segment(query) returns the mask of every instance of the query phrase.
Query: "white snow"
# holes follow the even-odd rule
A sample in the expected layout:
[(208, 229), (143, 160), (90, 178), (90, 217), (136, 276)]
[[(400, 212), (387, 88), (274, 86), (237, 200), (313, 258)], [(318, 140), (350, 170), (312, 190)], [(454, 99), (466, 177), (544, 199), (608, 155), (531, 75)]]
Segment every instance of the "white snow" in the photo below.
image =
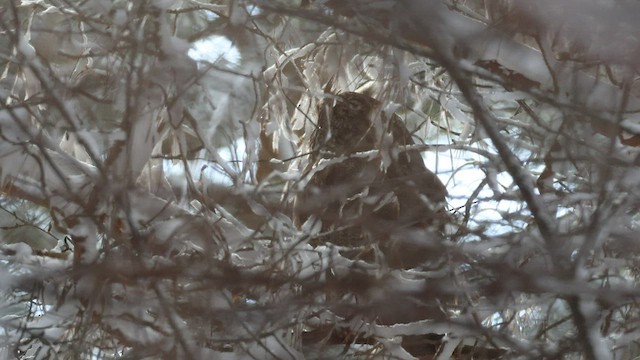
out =
[(188, 51), (188, 55), (196, 61), (205, 61), (215, 63), (221, 59), (224, 59), (229, 62), (235, 64), (239, 63), (240, 59), (240, 53), (230, 40), (223, 36), (215, 35), (208, 38), (195, 42)]

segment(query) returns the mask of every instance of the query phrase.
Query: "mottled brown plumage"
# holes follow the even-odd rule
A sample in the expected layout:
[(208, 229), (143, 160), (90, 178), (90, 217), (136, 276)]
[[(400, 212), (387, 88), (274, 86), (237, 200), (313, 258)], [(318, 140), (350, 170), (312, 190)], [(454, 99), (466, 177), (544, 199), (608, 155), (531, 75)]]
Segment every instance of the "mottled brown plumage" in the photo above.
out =
[[(313, 215), (322, 222), (322, 235), (315, 239), (315, 243), (329, 242), (342, 246), (365, 246), (377, 243), (384, 254), (388, 264), (394, 267), (414, 267), (426, 259), (429, 246), (412, 241), (398, 242), (398, 235), (417, 229), (432, 229), (431, 234), (440, 234), (447, 217), (444, 209), (446, 188), (434, 174), (426, 168), (419, 152), (415, 150), (403, 151), (402, 146), (414, 144), (411, 135), (399, 117), (394, 115), (388, 120), (381, 111), (381, 102), (360, 93), (347, 92), (326, 100), (320, 105), (317, 126), (309, 139), (309, 145), (312, 151), (307, 169), (312, 175), (303, 193), (299, 195), (296, 204), (296, 215), (300, 224)], [(355, 154), (378, 149), (368, 157)], [(330, 163), (322, 165), (321, 159), (325, 159)], [(383, 163), (383, 153), (388, 160)], [(389, 133), (394, 140), (389, 140)]]

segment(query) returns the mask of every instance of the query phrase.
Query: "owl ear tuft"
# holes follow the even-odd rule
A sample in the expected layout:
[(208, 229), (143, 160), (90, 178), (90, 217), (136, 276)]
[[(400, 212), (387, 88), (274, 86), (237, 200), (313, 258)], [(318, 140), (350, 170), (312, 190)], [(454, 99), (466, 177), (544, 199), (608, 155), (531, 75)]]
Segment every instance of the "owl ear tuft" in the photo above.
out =
[(336, 76), (332, 76), (326, 84), (323, 90), (325, 94), (333, 94), (333, 88), (335, 77)]

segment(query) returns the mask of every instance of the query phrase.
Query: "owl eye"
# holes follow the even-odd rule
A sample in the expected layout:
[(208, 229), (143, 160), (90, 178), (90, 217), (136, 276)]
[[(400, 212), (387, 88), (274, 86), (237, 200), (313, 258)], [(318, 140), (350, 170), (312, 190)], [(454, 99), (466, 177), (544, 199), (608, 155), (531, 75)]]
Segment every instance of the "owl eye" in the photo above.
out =
[(354, 99), (350, 99), (349, 101), (348, 99), (348, 104), (349, 108), (355, 111), (360, 111), (362, 110), (364, 106), (362, 102)]

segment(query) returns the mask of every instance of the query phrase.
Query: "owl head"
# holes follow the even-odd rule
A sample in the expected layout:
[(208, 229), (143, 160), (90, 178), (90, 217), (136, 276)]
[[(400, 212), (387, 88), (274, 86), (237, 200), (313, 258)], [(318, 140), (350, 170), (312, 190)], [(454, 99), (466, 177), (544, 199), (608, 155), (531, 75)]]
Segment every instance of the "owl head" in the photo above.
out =
[(311, 137), (311, 146), (312, 150), (335, 156), (364, 151), (376, 149), (376, 138), (372, 120), (376, 110), (379, 110), (380, 102), (373, 98), (363, 94), (352, 92), (347, 92), (325, 100), (319, 106), (318, 112), (319, 116), (315, 131)]

